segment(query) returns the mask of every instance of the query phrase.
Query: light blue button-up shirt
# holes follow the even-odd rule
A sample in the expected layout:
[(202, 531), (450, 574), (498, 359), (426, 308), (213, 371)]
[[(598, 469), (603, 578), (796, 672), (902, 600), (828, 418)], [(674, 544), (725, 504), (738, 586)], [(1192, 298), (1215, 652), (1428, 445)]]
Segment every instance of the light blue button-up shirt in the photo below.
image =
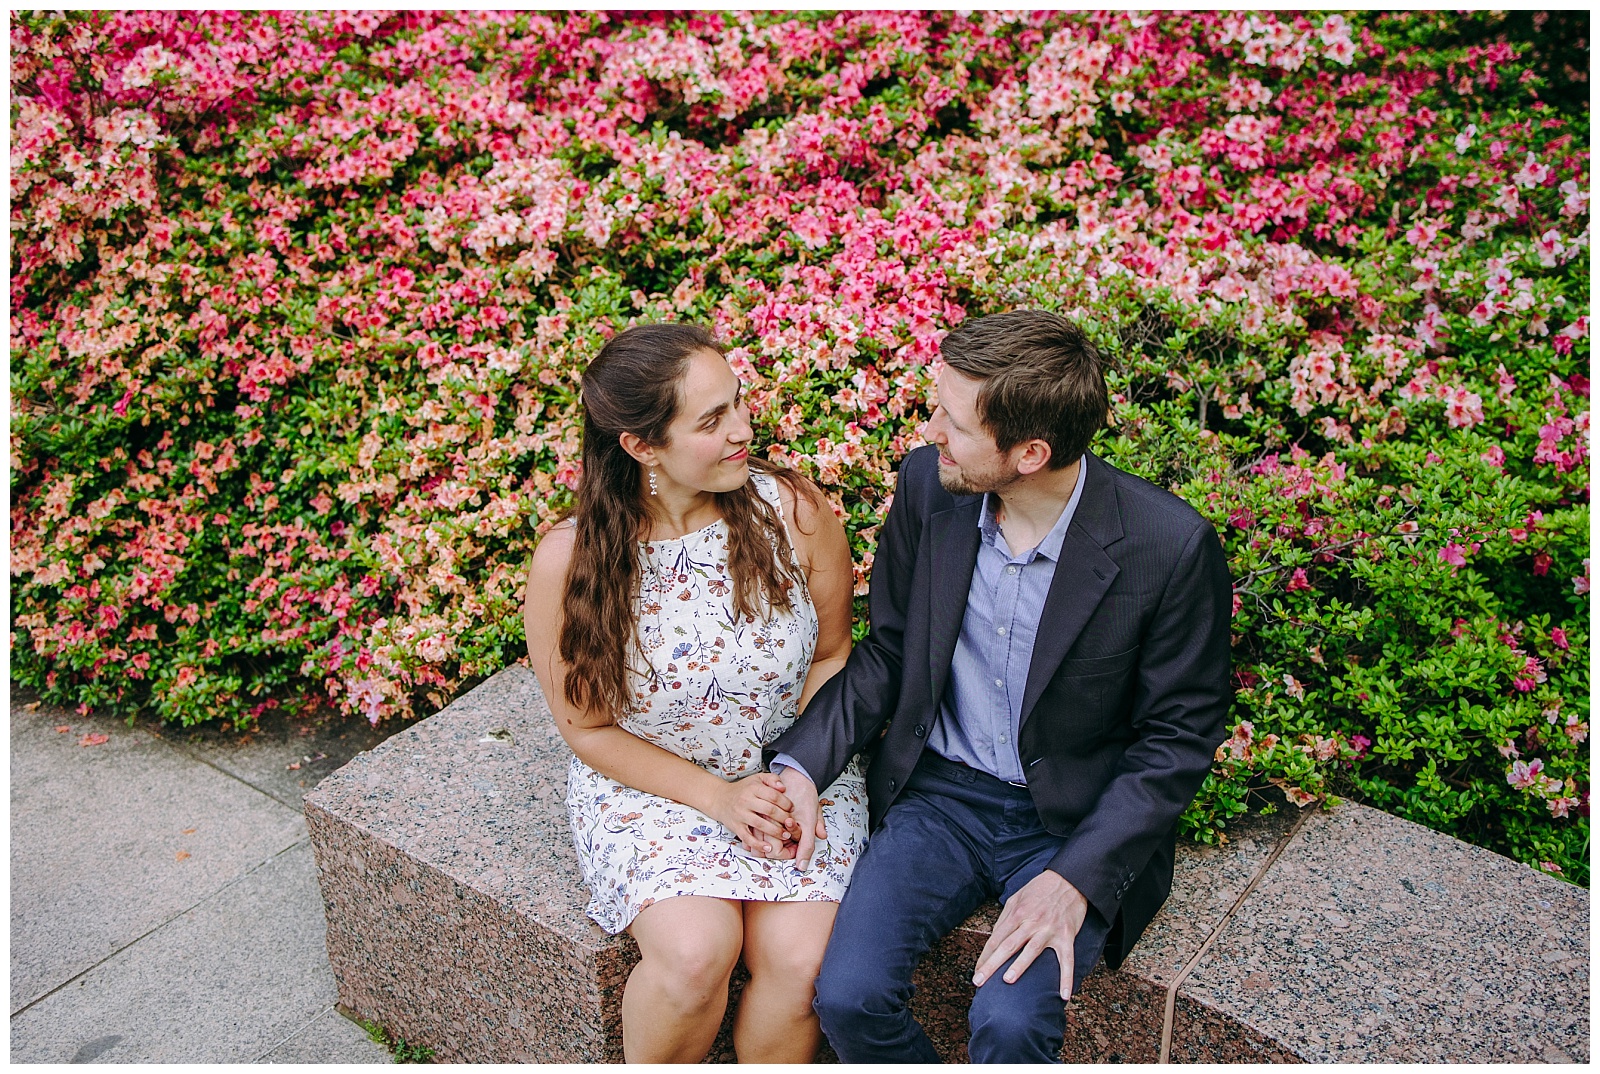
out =
[(1080, 466), (1076, 487), (1056, 522), (1036, 548), (1013, 554), (995, 518), (1000, 500), (992, 493), (986, 494), (979, 521), (981, 539), (961, 629), (952, 660), (950, 678), (928, 741), (931, 748), (944, 756), (1013, 783), (1026, 782), (1016, 745), (1028, 672), (1045, 601), (1059, 560), (1064, 538), (1083, 492), (1087, 467)]
[[(1016, 745), (1022, 706), (1033, 648), (1044, 606), (1065, 537), (1085, 488), (1087, 467), (1080, 463), (1077, 485), (1056, 522), (1036, 548), (1013, 555), (995, 518), (1000, 500), (992, 493), (986, 493), (979, 520), (981, 541), (947, 687), (927, 742), (940, 755), (1011, 782), (1026, 782)], [(770, 767), (789, 766), (807, 774), (788, 754), (778, 754)]]

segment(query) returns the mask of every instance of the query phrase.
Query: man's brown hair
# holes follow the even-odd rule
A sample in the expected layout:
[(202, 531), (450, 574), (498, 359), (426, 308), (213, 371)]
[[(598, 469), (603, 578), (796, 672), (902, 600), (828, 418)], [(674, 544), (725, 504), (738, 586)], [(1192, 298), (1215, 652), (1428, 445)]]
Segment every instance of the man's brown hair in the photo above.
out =
[(1078, 460), (1107, 418), (1108, 398), (1102, 354), (1081, 328), (1059, 315), (1040, 310), (1023, 310), (980, 317), (965, 323), (947, 335), (941, 344), (942, 357), (949, 367), (982, 383), (977, 400), (978, 416), (1002, 453), (1030, 439), (1042, 439), (1051, 447), (1050, 469), (1060, 469)]

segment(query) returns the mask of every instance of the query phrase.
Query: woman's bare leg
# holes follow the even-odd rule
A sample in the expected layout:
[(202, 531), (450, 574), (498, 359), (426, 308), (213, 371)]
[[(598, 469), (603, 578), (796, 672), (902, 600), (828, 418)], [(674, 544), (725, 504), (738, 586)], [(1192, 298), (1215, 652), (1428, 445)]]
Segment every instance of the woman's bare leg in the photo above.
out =
[(665, 899), (643, 909), (627, 929), (639, 945), (642, 958), (626, 982), (622, 1005), (624, 1059), (628, 1062), (699, 1062), (712, 1046), (726, 1009), (730, 973), (738, 960), (743, 940), (742, 903), (709, 897), (684, 895)]
[(784, 1063), (812, 1063), (821, 1041), (820, 1025), (812, 1008), (814, 985), (831, 931), (837, 902), (762, 902), (748, 901), (744, 905), (744, 960), (751, 976), (742, 994), (734, 1028), (734, 1044), (739, 1062)]

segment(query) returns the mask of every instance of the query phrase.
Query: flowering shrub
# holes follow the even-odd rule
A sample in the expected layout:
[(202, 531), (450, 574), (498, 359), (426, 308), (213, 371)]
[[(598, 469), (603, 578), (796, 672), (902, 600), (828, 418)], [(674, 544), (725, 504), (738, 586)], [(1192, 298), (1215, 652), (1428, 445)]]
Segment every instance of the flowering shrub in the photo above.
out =
[(1588, 819), (1588, 116), (1582, 93), (1541, 100), (1560, 63), (1497, 32), (1492, 14), (759, 14), (15, 12), (12, 17), (12, 673), (50, 698), (95, 710), (247, 724), (268, 708), (333, 703), (372, 721), (446, 699), (520, 654), (520, 584), (530, 548), (569, 503), (578, 463), (577, 373), (606, 337), (635, 319), (696, 318), (729, 340), (770, 453), (816, 477), (848, 525), (863, 594), (897, 459), (916, 442), (941, 333), (968, 316), (1031, 305), (1079, 317), (1119, 360), (1106, 458), (1177, 491), (1218, 525), (1235, 573), (1236, 727), (1184, 824), (1210, 840), (1269, 782), (1298, 804), (1342, 792), (1586, 883)]

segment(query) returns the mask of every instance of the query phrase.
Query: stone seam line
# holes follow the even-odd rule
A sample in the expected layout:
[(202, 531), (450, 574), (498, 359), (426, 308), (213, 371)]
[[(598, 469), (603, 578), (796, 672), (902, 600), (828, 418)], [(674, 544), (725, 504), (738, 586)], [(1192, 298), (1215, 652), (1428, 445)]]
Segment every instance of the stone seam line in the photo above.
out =
[(329, 1013), (340, 1013), (335, 1005), (330, 1005), (320, 1011), (303, 1025), (289, 1033), (285, 1038), (268, 1048), (259, 1055), (248, 1061), (250, 1065), (260, 1064), (267, 1057), (307, 1032), (314, 1025)]
[(1178, 990), (1222, 933), (1260, 881), (1299, 831), (1308, 814), (1302, 811), (1289, 831), (1283, 837), (1197, 951), (1189, 960), (1167, 989), (1158, 1064), (1168, 1065), (1174, 1025), (1175, 1009)]

